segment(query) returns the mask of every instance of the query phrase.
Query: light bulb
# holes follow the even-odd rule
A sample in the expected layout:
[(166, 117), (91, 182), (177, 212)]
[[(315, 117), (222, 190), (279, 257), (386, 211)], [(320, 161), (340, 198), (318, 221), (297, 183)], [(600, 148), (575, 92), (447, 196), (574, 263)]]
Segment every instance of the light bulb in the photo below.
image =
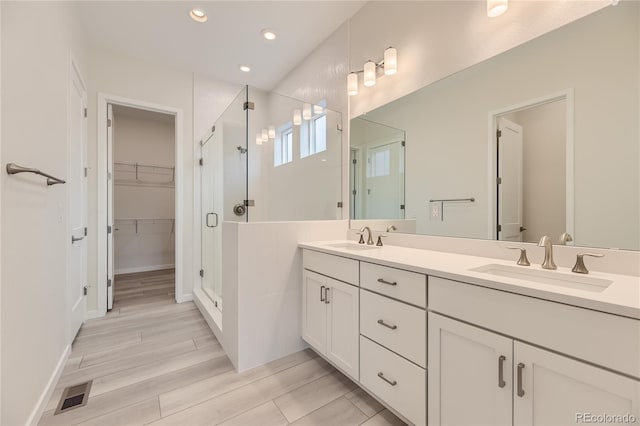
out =
[(312, 119), (311, 104), (307, 103), (304, 103), (303, 106), (302, 115), (303, 119), (308, 120)]
[(373, 61), (369, 61), (364, 64), (364, 80), (363, 84), (367, 87), (373, 87), (376, 83), (376, 65)]
[(397, 49), (390, 47), (384, 51), (384, 71), (385, 75), (394, 75), (397, 71)]
[(262, 145), (263, 141), (262, 137), (262, 133), (260, 132), (259, 131), (256, 135), (256, 145)]
[(348, 94), (349, 96), (353, 96), (358, 94), (358, 77), (357, 73), (350, 73), (347, 77), (347, 88)]
[(302, 119), (301, 112), (299, 109), (295, 109), (293, 113), (293, 124), (298, 126), (301, 125)]
[(275, 126), (269, 126), (268, 131), (268, 136), (270, 139), (274, 139), (276, 135)]
[(492, 18), (497, 17), (501, 15), (507, 11), (508, 7), (508, 0), (487, 0), (487, 16)]

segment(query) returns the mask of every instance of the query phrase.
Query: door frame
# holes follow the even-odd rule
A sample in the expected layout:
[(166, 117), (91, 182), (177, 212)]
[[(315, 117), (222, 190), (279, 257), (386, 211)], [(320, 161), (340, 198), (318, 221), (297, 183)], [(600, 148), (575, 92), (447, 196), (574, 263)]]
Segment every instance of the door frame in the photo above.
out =
[(575, 218), (574, 213), (574, 135), (574, 88), (569, 88), (564, 90), (532, 99), (488, 112), (488, 171), (487, 175), (488, 189), (488, 201), (487, 205), (488, 213), (488, 239), (495, 240), (497, 235), (497, 186), (496, 182), (497, 164), (496, 152), (497, 148), (497, 142), (496, 133), (498, 129), (498, 119), (502, 116), (519, 111), (561, 100), (565, 100), (566, 133), (565, 156), (565, 212), (566, 232), (574, 235)]
[(192, 299), (183, 295), (183, 238), (184, 224), (183, 201), (183, 191), (182, 187), (184, 170), (183, 165), (183, 113), (181, 109), (99, 92), (97, 96), (98, 100), (97, 111), (97, 196), (97, 305), (98, 315), (106, 315), (107, 307), (107, 200), (108, 195), (107, 164), (107, 105), (109, 104), (134, 108), (171, 115), (175, 117), (174, 129), (175, 133), (175, 290), (175, 297), (177, 304)]

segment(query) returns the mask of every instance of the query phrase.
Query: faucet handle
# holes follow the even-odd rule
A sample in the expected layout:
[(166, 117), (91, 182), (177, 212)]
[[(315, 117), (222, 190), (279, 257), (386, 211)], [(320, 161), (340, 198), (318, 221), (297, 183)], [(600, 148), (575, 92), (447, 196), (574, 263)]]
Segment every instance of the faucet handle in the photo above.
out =
[(526, 248), (511, 246), (509, 246), (508, 249), (516, 250), (516, 249), (520, 250), (520, 256), (517, 262), (518, 265), (523, 266), (530, 266), (530, 263), (527, 257), (526, 250)]
[(383, 245), (382, 238), (386, 238), (388, 236), (386, 235), (379, 234), (378, 237), (377, 241), (376, 246), (378, 246), (382, 247)]
[(571, 242), (573, 241), (573, 237), (569, 233), (565, 232), (561, 234), (559, 238), (559, 244), (564, 245), (566, 245), (567, 242)]
[(365, 243), (364, 239), (363, 234), (362, 232), (355, 232), (357, 233), (355, 234), (360, 236), (358, 243), (360, 244), (364, 244)]
[(586, 256), (596, 257), (599, 258), (604, 257), (604, 254), (590, 253), (579, 253), (576, 258), (576, 262), (571, 271), (575, 273), (588, 274), (589, 272), (584, 263), (583, 257)]

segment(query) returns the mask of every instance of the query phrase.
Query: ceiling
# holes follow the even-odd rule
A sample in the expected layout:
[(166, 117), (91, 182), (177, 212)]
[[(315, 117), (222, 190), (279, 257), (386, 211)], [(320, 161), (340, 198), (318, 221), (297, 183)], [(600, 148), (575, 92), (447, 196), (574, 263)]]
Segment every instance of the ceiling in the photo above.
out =
[[(266, 90), (271, 89), (318, 45), (364, 5), (365, 1), (205, 1), (196, 2), (188, 1), (91, 1), (77, 2), (89, 45), (162, 65), (203, 74), (231, 83), (251, 85)], [(203, 10), (209, 15), (207, 23), (198, 23), (189, 18), (189, 12), (194, 6)], [(270, 42), (262, 38), (261, 31), (266, 28), (273, 30), (278, 38)], [(251, 72), (245, 73), (239, 70), (240, 64), (251, 66)]]

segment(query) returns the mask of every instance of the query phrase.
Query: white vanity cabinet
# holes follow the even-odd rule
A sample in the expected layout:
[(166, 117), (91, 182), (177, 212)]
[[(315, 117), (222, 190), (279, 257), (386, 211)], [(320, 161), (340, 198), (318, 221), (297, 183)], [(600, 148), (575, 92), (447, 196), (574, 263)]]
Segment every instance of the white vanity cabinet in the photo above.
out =
[[(305, 268), (303, 272), (303, 299), (302, 338), (317, 351), (354, 379), (359, 381), (359, 306), (358, 287), (329, 277)], [(347, 266), (345, 270), (352, 271), (348, 263), (344, 263), (345, 259), (334, 256), (310, 252), (310, 256), (305, 256), (305, 266), (313, 267), (329, 275), (333, 269), (331, 260), (335, 260), (337, 265)], [(310, 258), (315, 260), (321, 259), (320, 263), (306, 262)], [(355, 272), (357, 277), (357, 262), (348, 260), (355, 263)], [(349, 272), (341, 277), (348, 277)]]

